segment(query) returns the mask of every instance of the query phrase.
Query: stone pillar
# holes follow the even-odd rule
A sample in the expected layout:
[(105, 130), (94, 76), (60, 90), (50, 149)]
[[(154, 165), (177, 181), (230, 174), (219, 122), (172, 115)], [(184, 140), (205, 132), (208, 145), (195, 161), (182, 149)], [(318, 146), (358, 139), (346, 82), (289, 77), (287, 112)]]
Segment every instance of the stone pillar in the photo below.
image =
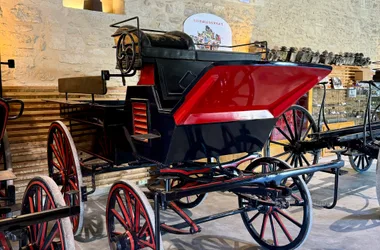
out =
[(118, 14), (125, 14), (125, 7), (124, 0), (113, 0), (113, 13)]
[(102, 2), (103, 12), (110, 13), (114, 13), (114, 3), (113, 5), (114, 0), (102, 0)]
[(84, 9), (84, 0), (63, 0), (63, 6), (73, 8), (80, 9)]

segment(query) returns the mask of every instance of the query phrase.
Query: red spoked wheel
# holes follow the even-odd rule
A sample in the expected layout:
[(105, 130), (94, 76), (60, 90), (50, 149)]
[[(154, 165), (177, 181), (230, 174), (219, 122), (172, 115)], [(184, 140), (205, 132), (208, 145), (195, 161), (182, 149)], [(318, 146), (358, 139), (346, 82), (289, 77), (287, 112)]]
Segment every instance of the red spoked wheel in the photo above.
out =
[[(3, 167), (3, 170), (12, 170), (12, 164), (10, 148), (9, 142), (7, 134), (7, 131), (5, 131), (4, 135), (0, 143), (0, 163)], [(10, 180), (6, 181), (0, 181), (0, 197), (3, 198), (9, 198), (8, 187), (13, 184), (13, 180)], [(0, 201), (0, 207), (1, 207), (9, 205), (7, 201)], [(0, 214), (0, 218), (6, 218), (7, 216), (6, 214), (2, 214), (1, 216)]]
[(53, 178), (57, 185), (61, 187), (61, 192), (64, 196), (64, 200), (68, 206), (72, 205), (76, 206), (80, 206), (80, 213), (70, 218), (73, 225), (73, 229), (74, 235), (79, 235), (83, 227), (84, 205), (82, 199), (81, 187), (83, 186), (82, 181), (82, 177), (80, 163), (74, 142), (66, 126), (61, 121), (57, 121), (52, 123), (49, 130), (48, 143), (48, 164), (49, 176)]
[[(45, 222), (30, 226), (27, 229), (27, 238), (20, 241), (20, 249), (39, 249), (43, 250), (48, 249), (57, 249), (68, 250), (75, 249), (75, 244), (70, 219), (66, 217), (53, 221)], [(24, 194), (21, 211), (21, 214), (28, 214), (52, 209), (66, 205), (59, 188), (53, 180), (46, 176), (34, 177), (29, 183)]]
[[(251, 194), (248, 198), (239, 196), (239, 206), (253, 209), (249, 212), (243, 212), (241, 215), (244, 223), (251, 236), (262, 246), (267, 249), (285, 250), (286, 249), (295, 249), (302, 245), (306, 239), (310, 231), (312, 222), (312, 207), (310, 194), (303, 179), (298, 177), (285, 179), (281, 184), (281, 188), (286, 188), (290, 193), (286, 196), (277, 197)], [(268, 157), (255, 160), (245, 170), (254, 174), (261, 173), (268, 173), (290, 168), (289, 166), (280, 160)]]
[[(207, 195), (207, 193), (203, 193), (205, 194), (201, 194), (190, 196), (185, 197), (181, 199), (175, 201), (175, 202), (179, 207), (185, 209), (183, 208), (189, 209), (193, 208), (199, 205), (206, 199)], [(186, 183), (186, 181), (176, 179), (171, 181), (171, 188), (178, 188), (189, 187), (193, 184), (189, 183)]]
[(12, 246), (10, 242), (6, 237), (4, 233), (0, 233), (0, 249), (3, 250), (12, 250)]
[(135, 185), (129, 182), (121, 181), (114, 184), (109, 192), (106, 213), (107, 232), (109, 241), (110, 249), (116, 249), (120, 250), (125, 249), (131, 249), (135, 250), (140, 249), (157, 249), (155, 243), (155, 226), (154, 214), (151, 205), (142, 191)]

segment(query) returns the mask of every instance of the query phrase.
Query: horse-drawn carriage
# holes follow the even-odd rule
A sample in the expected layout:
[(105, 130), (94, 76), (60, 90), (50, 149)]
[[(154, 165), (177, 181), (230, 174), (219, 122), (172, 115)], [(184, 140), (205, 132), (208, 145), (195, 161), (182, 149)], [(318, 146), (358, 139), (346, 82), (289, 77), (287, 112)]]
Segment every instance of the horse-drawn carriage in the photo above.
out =
[[(59, 79), (59, 91), (66, 94), (66, 99), (50, 100), (60, 104), (61, 116), (69, 121), (69, 127), (58, 121), (51, 124), (48, 139), (48, 154), (49, 174), (61, 188), (67, 205), (80, 207), (80, 214), (71, 217), (74, 233), (79, 234), (83, 225), (83, 203), (96, 188), (95, 174), (138, 168), (150, 168), (151, 180), (144, 191), (131, 182), (119, 181), (112, 186), (108, 196), (106, 216), (108, 238), (111, 249), (162, 249), (161, 233), (194, 234), (202, 231), (198, 224), (240, 213), (248, 231), (259, 244), (270, 249), (295, 249), (304, 242), (310, 230), (312, 213), (311, 199), (306, 184), (299, 176), (329, 169), (341, 168), (345, 163), (339, 159), (328, 163), (293, 169), (286, 162), (270, 157), (260, 157), (256, 153), (262, 150), (278, 118), (293, 104), (332, 70), (330, 66), (261, 61), (261, 54), (196, 50), (191, 37), (181, 32), (165, 32), (140, 28), (138, 17), (111, 25), (118, 30), (114, 33), (117, 67), (121, 73), (116, 75), (104, 70), (101, 76)], [(224, 191), (236, 194), (238, 209), (192, 220), (183, 209), (198, 206), (208, 192)], [(137, 86), (128, 86), (125, 100), (97, 101), (95, 95), (107, 94), (106, 82), (112, 77), (121, 77), (125, 84), (125, 77), (133, 76), (140, 70), (140, 78)], [(172, 209), (184, 222), (171, 226), (160, 219), (160, 212), (166, 209)], [(69, 93), (84, 93), (92, 96), (88, 101), (69, 99)], [(247, 153), (244, 157), (228, 162), (221, 162), (220, 156)], [(88, 191), (82, 180), (82, 176), (92, 176), (92, 189)], [(136, 20), (136, 26), (120, 25)], [(242, 169), (241, 164), (249, 162), (248, 168)], [(150, 204), (148, 198), (154, 200), (154, 210)]]

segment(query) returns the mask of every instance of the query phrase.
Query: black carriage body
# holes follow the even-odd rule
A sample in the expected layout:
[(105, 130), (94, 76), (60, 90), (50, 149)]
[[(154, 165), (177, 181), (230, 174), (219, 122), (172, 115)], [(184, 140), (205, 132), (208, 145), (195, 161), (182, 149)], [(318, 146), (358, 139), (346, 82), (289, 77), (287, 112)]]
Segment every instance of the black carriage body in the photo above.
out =
[[(223, 123), (217, 123), (193, 125), (185, 125), (177, 126), (174, 120), (172, 110), (160, 108), (160, 100), (155, 86), (133, 86), (128, 88), (126, 102), (126, 123), (129, 131), (133, 131), (133, 113), (132, 103), (137, 102), (147, 102), (149, 113), (147, 114), (149, 133), (160, 134), (159, 138), (148, 140), (150, 141), (133, 140), (138, 153), (148, 158), (167, 164), (191, 161), (198, 159), (244, 152), (248, 152), (253, 153), (261, 150), (276, 121), (275, 119), (255, 120), (240, 121)], [(124, 143), (123, 147), (126, 151), (130, 149), (126, 139), (119, 140)]]

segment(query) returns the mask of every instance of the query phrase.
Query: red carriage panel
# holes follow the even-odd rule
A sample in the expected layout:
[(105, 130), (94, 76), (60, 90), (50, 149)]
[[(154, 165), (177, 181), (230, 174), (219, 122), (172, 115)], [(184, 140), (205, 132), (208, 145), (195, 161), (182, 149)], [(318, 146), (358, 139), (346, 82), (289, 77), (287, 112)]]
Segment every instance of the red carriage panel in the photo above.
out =
[(276, 118), (280, 115), (316, 84), (331, 72), (331, 67), (311, 65), (311, 66), (282, 63), (266, 63), (245, 65), (240, 62), (240, 65), (222, 65), (216, 64), (209, 69), (190, 90), (185, 97), (183, 103), (176, 111), (174, 115), (176, 125), (188, 125), (262, 119)]

